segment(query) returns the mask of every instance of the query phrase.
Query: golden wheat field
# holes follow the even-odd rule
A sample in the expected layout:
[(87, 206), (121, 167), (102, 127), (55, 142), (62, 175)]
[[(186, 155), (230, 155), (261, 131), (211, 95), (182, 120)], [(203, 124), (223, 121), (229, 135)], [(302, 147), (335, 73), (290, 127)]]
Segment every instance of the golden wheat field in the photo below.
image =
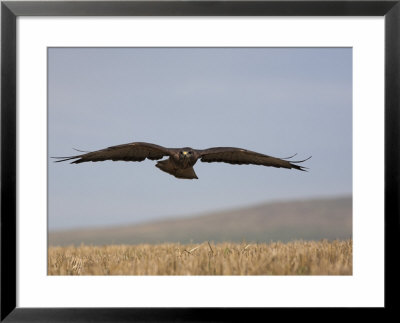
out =
[(285, 243), (276, 242), (270, 243), (220, 243), (216, 244), (207, 242), (200, 244), (185, 244), (169, 243), (161, 244), (90, 246), (48, 247), (48, 275), (55, 275), (352, 275), (352, 240), (336, 241), (323, 241), (300, 241)]

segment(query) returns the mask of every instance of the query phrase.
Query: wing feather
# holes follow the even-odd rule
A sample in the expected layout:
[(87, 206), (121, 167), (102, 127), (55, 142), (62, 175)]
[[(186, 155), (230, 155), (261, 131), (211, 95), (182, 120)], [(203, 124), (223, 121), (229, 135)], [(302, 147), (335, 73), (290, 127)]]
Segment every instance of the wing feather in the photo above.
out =
[(231, 147), (215, 147), (211, 148), (197, 151), (199, 157), (202, 162), (223, 162), (233, 164), (248, 164), (268, 166), (280, 168), (292, 169), (292, 168), (304, 171), (306, 168), (295, 164), (307, 160), (311, 157), (301, 161), (289, 161), (282, 159), (262, 154), (252, 151), (244, 149)]
[(78, 155), (67, 157), (53, 157), (60, 159), (55, 162), (60, 162), (70, 160), (75, 160), (70, 163), (94, 162), (110, 160), (115, 161), (142, 161), (146, 159), (155, 160), (161, 159), (165, 156), (170, 156), (172, 152), (170, 149), (160, 146), (153, 144), (141, 142), (135, 142), (131, 143), (125, 144), (109, 147), (101, 150), (85, 153), (87, 154)]

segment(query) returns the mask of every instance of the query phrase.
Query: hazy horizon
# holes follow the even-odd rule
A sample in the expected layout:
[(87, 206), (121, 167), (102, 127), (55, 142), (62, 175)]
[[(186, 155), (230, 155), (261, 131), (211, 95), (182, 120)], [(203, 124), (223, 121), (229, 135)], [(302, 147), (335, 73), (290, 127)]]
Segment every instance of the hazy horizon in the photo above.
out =
[(318, 197), (352, 195), (352, 48), (48, 48), (48, 156), (67, 156), (77, 154), (73, 149), (96, 150), (128, 142), (145, 141), (168, 147), (190, 146), (199, 149), (217, 146), (230, 146), (243, 148), (278, 157), (286, 157), (297, 153), (296, 160), (313, 156), (303, 165), (309, 168), (308, 172), (257, 166), (198, 162), (194, 167), (199, 180), (181, 180), (162, 172), (154, 166), (156, 161), (83, 163), (76, 166), (66, 163), (53, 163), (49, 157), (48, 170), (48, 225), (50, 230), (78, 228), (116, 226), (179, 216), (187, 216), (280, 200), (295, 200)]
[(72, 227), (57, 229), (50, 229), (49, 232), (58, 232), (62, 231), (94, 229), (113, 228), (118, 228), (124, 226), (143, 225), (155, 223), (162, 221), (179, 220), (187, 218), (187, 219), (200, 217), (205, 216), (212, 214), (223, 213), (231, 211), (236, 211), (243, 210), (260, 206), (270, 205), (282, 203), (286, 203), (305, 202), (322, 200), (326, 199), (333, 200), (345, 198), (352, 198), (352, 194), (341, 194), (343, 195), (322, 196), (306, 197), (302, 198), (284, 199), (280, 199), (269, 201), (262, 202), (258, 202), (251, 204), (246, 204), (234, 207), (221, 208), (202, 211), (197, 213), (187, 214), (165, 215), (158, 217), (153, 217), (150, 219), (144, 219), (141, 221), (135, 221), (129, 222), (129, 219), (127, 222), (118, 224), (110, 225), (90, 225), (86, 226)]
[(221, 242), (259, 242), (307, 240), (317, 240), (326, 239), (331, 240), (352, 238), (352, 196), (344, 197), (285, 201), (253, 205), (237, 209), (228, 209), (192, 216), (164, 218), (143, 223), (129, 224), (115, 226), (82, 228), (56, 231), (49, 231), (48, 241), (49, 245), (98, 245), (121, 244), (128, 245), (132, 244), (187, 243), (202, 243), (206, 241)]

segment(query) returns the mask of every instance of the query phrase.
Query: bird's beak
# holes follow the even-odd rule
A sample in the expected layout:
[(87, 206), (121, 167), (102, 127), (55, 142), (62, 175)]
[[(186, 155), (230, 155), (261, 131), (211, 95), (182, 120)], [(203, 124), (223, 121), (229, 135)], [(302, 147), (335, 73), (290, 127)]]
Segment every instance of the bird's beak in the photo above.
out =
[(183, 154), (185, 156), (187, 156), (188, 152), (184, 151)]

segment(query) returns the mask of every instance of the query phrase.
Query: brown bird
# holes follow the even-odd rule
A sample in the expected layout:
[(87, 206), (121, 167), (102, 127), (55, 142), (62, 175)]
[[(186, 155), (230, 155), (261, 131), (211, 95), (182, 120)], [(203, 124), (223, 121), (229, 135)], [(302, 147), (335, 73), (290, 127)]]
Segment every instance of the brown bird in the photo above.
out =
[(178, 178), (185, 179), (196, 179), (198, 178), (193, 168), (199, 158), (203, 162), (223, 162), (233, 164), (248, 164), (270, 166), (280, 168), (295, 169), (303, 171), (307, 168), (296, 165), (307, 160), (312, 157), (299, 161), (287, 161), (294, 156), (282, 159), (239, 148), (229, 147), (216, 147), (202, 150), (194, 149), (189, 147), (179, 148), (167, 148), (154, 144), (142, 142), (131, 143), (108, 147), (104, 149), (68, 157), (52, 157), (59, 159), (56, 162), (75, 160), (70, 163), (95, 162), (108, 160), (117, 161), (142, 161), (146, 159), (155, 160), (159, 160), (166, 156), (170, 158), (157, 162), (156, 167)]

